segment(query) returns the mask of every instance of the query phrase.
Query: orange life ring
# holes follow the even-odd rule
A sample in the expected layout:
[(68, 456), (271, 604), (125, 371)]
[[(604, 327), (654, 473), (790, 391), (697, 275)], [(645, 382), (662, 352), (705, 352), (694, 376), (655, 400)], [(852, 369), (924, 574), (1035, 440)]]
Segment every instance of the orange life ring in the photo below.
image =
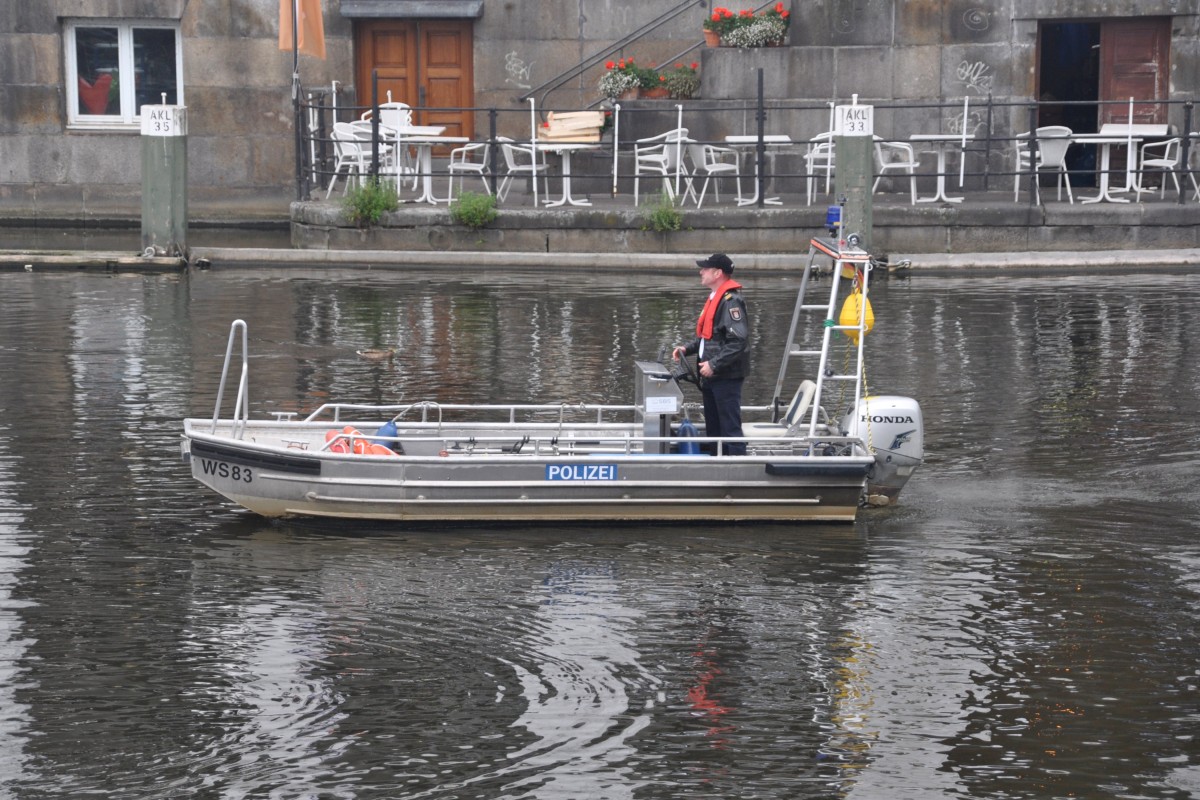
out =
[(370, 442), (359, 430), (351, 426), (346, 426), (340, 431), (334, 430), (328, 431), (325, 435), (325, 441), (330, 443), (328, 450), (335, 453), (352, 453), (360, 455), (398, 455), (393, 450), (383, 445)]
[(369, 451), (370, 443), (359, 430), (351, 426), (345, 426), (342, 432), (349, 441), (352, 452), (360, 455), (365, 454)]
[(341, 431), (331, 430), (326, 433), (325, 437), (325, 441), (330, 443), (328, 449), (330, 452), (339, 453), (350, 453), (350, 448), (349, 443), (344, 437)]

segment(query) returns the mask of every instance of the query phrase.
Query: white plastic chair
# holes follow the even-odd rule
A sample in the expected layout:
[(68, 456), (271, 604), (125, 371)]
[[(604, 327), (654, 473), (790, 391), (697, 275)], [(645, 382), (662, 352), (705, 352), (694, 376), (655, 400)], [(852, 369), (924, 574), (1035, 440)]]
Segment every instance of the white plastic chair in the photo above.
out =
[(328, 198), (343, 168), (347, 169), (347, 174), (343, 194), (347, 193), (351, 180), (361, 181), (371, 168), (372, 153), (369, 138), (365, 141), (351, 123), (335, 122), (331, 134), (335, 155), (335, 169), (325, 196)]
[(688, 128), (675, 128), (658, 135), (637, 140), (634, 149), (634, 161), (635, 169), (634, 184), (635, 206), (639, 204), (640, 178), (643, 173), (654, 174), (662, 177), (664, 188), (668, 196), (674, 200), (674, 179), (677, 173), (686, 183), (685, 194), (690, 188), (690, 176), (683, 162), (683, 155), (688, 141)]
[[(447, 187), (447, 202), (453, 200), (454, 194), (454, 179), (457, 174), (459, 185), (459, 195), (463, 190), (463, 182), (466, 175), (473, 174), (479, 177), (483, 183), (486, 192), (491, 195), (492, 191), (486, 175), (489, 165), (490, 144), (486, 142), (473, 142), (457, 148), (451, 151), (447, 168), (449, 176)], [(480, 157), (478, 161), (474, 160), (476, 155)]]
[(909, 178), (910, 186), (911, 203), (915, 205), (917, 200), (916, 176), (915, 171), (919, 165), (919, 160), (916, 156), (912, 145), (904, 142), (892, 142), (876, 139), (874, 146), (878, 173), (872, 187), (872, 195), (877, 190), (880, 182), (888, 171), (906, 172)]
[[(693, 177), (697, 178), (703, 173), (704, 182), (696, 199), (697, 209), (701, 206), (710, 182), (715, 177), (733, 175), (736, 181), (737, 193), (737, 201), (743, 199), (740, 181), (740, 155), (735, 149), (720, 147), (710, 144), (690, 143), (687, 146), (688, 154), (693, 166)], [(713, 185), (715, 198), (719, 203), (719, 181)], [(693, 188), (689, 182), (689, 189)]]
[[(358, 138), (365, 143), (364, 147), (366, 152), (368, 165), (370, 164), (373, 137), (374, 133), (373, 124), (370, 120), (357, 120), (349, 123)], [(389, 133), (381, 126), (379, 132), (380, 136), (379, 149), (380, 167), (381, 171), (392, 172), (394, 167), (394, 147), (384, 141)]]
[(807, 178), (807, 204), (811, 205), (816, 195), (816, 187), (815, 182), (819, 175), (823, 172), (827, 194), (832, 176), (834, 171), (836, 158), (834, 136), (834, 132), (824, 132), (810, 139), (804, 159)]
[[(1190, 134), (1189, 157), (1189, 162), (1195, 160), (1200, 150), (1200, 133), (1194, 132)], [(1189, 164), (1187, 167), (1188, 175), (1194, 190), (1194, 195), (1196, 200), (1200, 201), (1200, 183), (1198, 183), (1195, 170)]]
[(497, 137), (505, 163), (506, 174), (498, 187), (496, 196), (499, 203), (504, 201), (514, 178), (520, 175), (531, 175), (535, 181), (537, 175), (541, 175), (545, 185), (544, 193), (548, 195), (548, 168), (544, 152), (535, 152), (532, 147), (517, 145), (511, 138)]
[[(409, 147), (402, 146), (399, 140), (402, 130), (413, 125), (413, 111), (408, 104), (390, 101), (379, 105), (379, 121), (381, 126), (387, 128), (391, 136), (396, 137), (397, 141), (398, 174), (412, 177), (412, 189), (416, 189), (419, 181), (419, 177), (414, 157)], [(367, 111), (364, 118), (368, 118), (371, 112)]]
[(413, 113), (411, 108), (408, 104), (396, 102), (386, 102), (379, 105), (380, 117), (380, 124), (388, 127), (393, 130), (413, 126)]
[(1142, 187), (1148, 169), (1163, 171), (1164, 175), (1161, 181), (1160, 198), (1165, 197), (1166, 180), (1165, 175), (1169, 174), (1174, 183), (1176, 192), (1181, 190), (1177, 172), (1180, 166), (1181, 158), (1181, 139), (1177, 137), (1165, 141), (1142, 144), (1140, 159), (1140, 170), (1135, 190), (1139, 200), (1142, 192), (1152, 191)]
[[(1073, 204), (1073, 197), (1068, 170), (1066, 164), (1066, 156), (1072, 141), (1072, 129), (1064, 126), (1046, 126), (1035, 129), (1037, 141), (1037, 163), (1032, 170), (1037, 173), (1048, 169), (1057, 172), (1057, 199), (1061, 200), (1062, 189), (1065, 182), (1069, 202)], [(1028, 179), (1030, 171), (1030, 155), (1029, 132), (1018, 134), (1015, 141), (1017, 158), (1014, 180), (1014, 202), (1019, 200), (1021, 182)], [(1040, 203), (1040, 187), (1035, 176), (1034, 183), (1036, 200)]]

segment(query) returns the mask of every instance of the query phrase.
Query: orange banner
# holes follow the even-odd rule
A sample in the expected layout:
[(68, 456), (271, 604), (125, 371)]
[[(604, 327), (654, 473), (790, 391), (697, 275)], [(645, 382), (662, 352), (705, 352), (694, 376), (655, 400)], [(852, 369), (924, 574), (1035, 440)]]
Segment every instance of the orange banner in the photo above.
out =
[(294, 2), (298, 8), (298, 35), (297, 42), (299, 52), (322, 59), (326, 58), (321, 0), (280, 0), (280, 20), (279, 49), (289, 51), (293, 50), (292, 19)]

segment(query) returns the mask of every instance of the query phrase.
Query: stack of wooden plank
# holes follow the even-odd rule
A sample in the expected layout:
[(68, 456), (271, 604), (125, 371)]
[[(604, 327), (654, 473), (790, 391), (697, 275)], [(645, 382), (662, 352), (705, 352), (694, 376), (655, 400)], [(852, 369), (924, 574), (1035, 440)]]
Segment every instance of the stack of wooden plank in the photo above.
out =
[(580, 111), (578, 112), (549, 112), (546, 123), (538, 133), (539, 139), (558, 142), (599, 142), (604, 119), (604, 111)]

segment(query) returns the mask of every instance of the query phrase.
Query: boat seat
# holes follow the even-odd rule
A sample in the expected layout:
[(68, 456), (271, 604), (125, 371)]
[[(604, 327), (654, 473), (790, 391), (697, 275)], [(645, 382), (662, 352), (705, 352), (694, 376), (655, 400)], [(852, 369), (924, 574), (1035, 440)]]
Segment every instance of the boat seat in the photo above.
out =
[(744, 423), (743, 428), (743, 433), (747, 438), (780, 437), (787, 435), (793, 435), (802, 423), (811, 405), (816, 392), (816, 384), (810, 380), (804, 380), (799, 385), (783, 417), (779, 422), (769, 423)]

